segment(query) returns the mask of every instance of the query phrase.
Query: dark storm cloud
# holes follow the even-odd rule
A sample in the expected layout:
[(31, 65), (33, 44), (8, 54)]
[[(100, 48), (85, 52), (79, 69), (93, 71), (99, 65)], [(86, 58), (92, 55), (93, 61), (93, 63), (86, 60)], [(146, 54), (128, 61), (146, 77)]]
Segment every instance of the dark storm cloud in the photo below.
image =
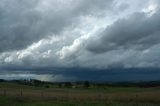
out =
[[(131, 80), (154, 79), (159, 79), (159, 71), (157, 75), (157, 70), (159, 69), (160, 57), (160, 25), (159, 0), (81, 0), (0, 0), (0, 73), (1, 71), (0, 78), (7, 78), (11, 79), (24, 78), (36, 78), (42, 80), (56, 81), (81, 80), (97, 80), (102, 81), (106, 80), (110, 81)], [(148, 71), (151, 68), (157, 68), (154, 73)], [(146, 71), (147, 69), (147, 75), (140, 70)], [(137, 68), (134, 71), (133, 68)]]
[(107, 81), (112, 82), (131, 81), (143, 81), (158, 80), (160, 79), (159, 77), (160, 73), (159, 69), (153, 68), (140, 68), (124, 69), (118, 68), (101, 70), (95, 69), (76, 68), (71, 68), (69, 69), (48, 69), (50, 70), (45, 69), (45, 71), (41, 69), (35, 70), (26, 71), (25, 74), (22, 70), (16, 71), (18, 70), (14, 71), (1, 71), (0, 78), (7, 79), (7, 80), (10, 79), (10, 80), (15, 79), (36, 79), (46, 81), (51, 81), (55, 82), (59, 81), (61, 82), (72, 81), (96, 81), (105, 82)]
[(158, 12), (149, 17), (146, 13), (135, 13), (127, 18), (118, 20), (113, 24), (106, 28), (99, 36), (98, 40), (91, 40), (87, 47), (88, 50), (95, 53), (101, 53), (113, 50), (126, 49), (143, 50), (149, 48), (154, 45), (159, 43), (160, 39), (160, 13)]
[[(35, 42), (52, 34), (58, 34), (62, 32), (64, 28), (68, 27), (78, 22), (78, 17), (79, 19), (80, 15), (85, 15), (93, 12), (92, 9), (98, 11), (98, 10), (106, 8), (106, 5), (110, 6), (108, 5), (113, 1), (109, 0), (108, 1), (102, 0), (86, 0), (88, 1), (82, 0), (78, 0), (77, 2), (69, 1), (68, 5), (67, 2), (60, 4), (60, 1), (44, 0), (46, 1), (40, 0), (28, 0), (30, 1), (22, 0), (1, 0), (0, 3), (0, 26), (0, 52), (10, 51), (15, 50), (19, 50), (24, 48), (30, 45), (34, 42)], [(96, 14), (95, 12), (94, 15)]]
[(32, 1), (28, 2), (24, 0), (2, 0), (0, 3), (0, 33), (1, 31), (0, 38), (0, 52), (2, 52), (6, 50), (19, 49), (20, 49), (33, 42), (34, 39), (39, 38), (40, 35), (34, 37), (31, 33), (32, 26), (35, 26), (37, 22), (39, 19), (38, 13), (33, 10), (33, 9), (37, 3), (35, 0), (30, 0)]

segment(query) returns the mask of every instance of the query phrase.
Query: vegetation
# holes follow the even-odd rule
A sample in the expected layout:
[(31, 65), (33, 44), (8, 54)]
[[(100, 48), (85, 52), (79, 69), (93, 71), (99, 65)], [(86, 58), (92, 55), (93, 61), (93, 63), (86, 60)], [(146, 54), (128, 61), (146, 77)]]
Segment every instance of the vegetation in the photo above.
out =
[(73, 88), (71, 87), (78, 88), (101, 88), (116, 87), (135, 87), (142, 88), (155, 87), (160, 86), (160, 81), (156, 81), (144, 82), (143, 81), (137, 82), (104, 82), (100, 83), (85, 81), (69, 82), (46, 82), (33, 79), (27, 80), (13, 80), (9, 81), (1, 79), (0, 80), (1, 85), (2, 83), (6, 83), (24, 85), (31, 86), (40, 87), (44, 87), (49, 88), (50, 86), (60, 88)]
[(142, 103), (138, 102), (110, 102), (112, 101), (108, 102), (104, 102), (106, 101), (100, 102), (95, 102), (97, 101), (93, 102), (89, 101), (87, 102), (81, 101), (83, 102), (67, 101), (60, 101), (62, 102), (56, 101), (46, 101), (48, 102), (40, 101), (27, 101), (23, 99), (14, 98), (4, 97), (0, 97), (0, 106), (159, 106), (160, 104), (160, 103), (156, 103), (140, 102)]
[(142, 82), (130, 83), (126, 82), (116, 83), (98, 83), (86, 81), (70, 82), (64, 82), (56, 83), (46, 82), (35, 80), (31, 79), (33, 80), (18, 80), (10, 81), (0, 80), (0, 106), (67, 106), (120, 106), (160, 106), (160, 96), (159, 98), (160, 92), (160, 84), (158, 81), (146, 82)]

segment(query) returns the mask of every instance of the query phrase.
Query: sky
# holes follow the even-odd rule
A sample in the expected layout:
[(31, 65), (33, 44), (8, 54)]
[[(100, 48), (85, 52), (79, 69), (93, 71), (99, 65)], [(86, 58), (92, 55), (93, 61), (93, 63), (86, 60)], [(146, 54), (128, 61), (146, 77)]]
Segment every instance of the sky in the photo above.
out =
[[(125, 80), (154, 80), (156, 75), (157, 80), (160, 75), (159, 69), (160, 67), (160, 16), (160, 0), (1, 0), (0, 3), (0, 78), (4, 79), (31, 78), (47, 81), (64, 81), (87, 80), (97, 80), (97, 79), (113, 81), (114, 80), (118, 81)], [(120, 73), (121, 76), (117, 77)], [(121, 78), (125, 76), (125, 79)], [(155, 74), (150, 74), (152, 72)]]

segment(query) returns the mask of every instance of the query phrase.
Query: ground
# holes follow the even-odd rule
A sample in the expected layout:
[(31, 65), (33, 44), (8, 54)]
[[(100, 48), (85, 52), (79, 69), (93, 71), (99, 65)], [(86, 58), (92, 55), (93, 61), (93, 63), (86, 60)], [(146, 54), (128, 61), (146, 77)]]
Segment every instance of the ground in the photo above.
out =
[(160, 92), (160, 87), (149, 87), (145, 88), (135, 87), (115, 87), (95, 88), (59, 88), (52, 86), (50, 86), (50, 88), (41, 87), (37, 87), (12, 83), (8, 83), (4, 82), (5, 83), (0, 83), (0, 106), (160, 106), (160, 96), (159, 98)]

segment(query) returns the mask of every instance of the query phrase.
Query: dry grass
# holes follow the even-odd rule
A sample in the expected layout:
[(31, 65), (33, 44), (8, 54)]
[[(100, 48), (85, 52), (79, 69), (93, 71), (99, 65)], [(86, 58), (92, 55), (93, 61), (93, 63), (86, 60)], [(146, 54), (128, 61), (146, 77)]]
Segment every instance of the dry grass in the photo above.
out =
[(100, 90), (97, 92), (91, 91), (93, 92), (87, 92), (84, 90), (74, 90), (74, 88), (72, 92), (72, 89), (47, 89), (49, 90), (45, 89), (40, 90), (38, 89), (20, 89), (4, 88), (0, 88), (0, 95), (5, 96), (7, 96), (19, 98), (25, 98), (28, 100), (48, 100), (63, 101), (67, 100), (82, 101), (119, 101), (132, 102), (136, 101), (137, 102), (160, 102), (160, 93), (159, 91), (147, 90), (149, 91), (139, 92), (105, 92), (101, 92)]

